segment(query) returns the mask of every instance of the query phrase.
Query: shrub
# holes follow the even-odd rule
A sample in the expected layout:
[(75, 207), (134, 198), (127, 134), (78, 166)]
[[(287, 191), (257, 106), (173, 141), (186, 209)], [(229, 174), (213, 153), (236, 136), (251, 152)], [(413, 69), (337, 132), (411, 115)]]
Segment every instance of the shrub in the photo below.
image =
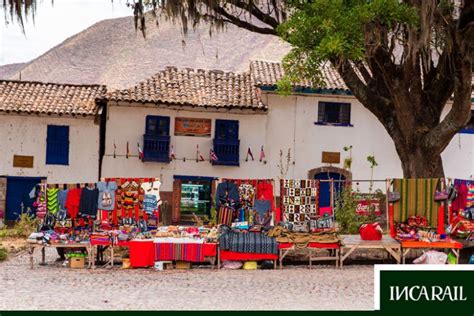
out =
[(8, 254), (7, 250), (3, 247), (0, 247), (0, 262), (3, 261), (4, 261), (8, 258)]

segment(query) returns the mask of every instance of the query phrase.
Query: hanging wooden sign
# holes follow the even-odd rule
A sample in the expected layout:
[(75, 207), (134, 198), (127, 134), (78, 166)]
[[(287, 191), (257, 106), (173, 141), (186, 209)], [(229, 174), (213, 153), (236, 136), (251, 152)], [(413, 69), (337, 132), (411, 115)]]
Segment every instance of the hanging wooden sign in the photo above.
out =
[(323, 151), (322, 154), (322, 163), (337, 164), (341, 163), (340, 162), (340, 152), (327, 152)]
[(175, 136), (190, 136), (207, 137), (211, 137), (211, 127), (212, 123), (211, 119), (194, 118), (190, 118), (176, 117), (175, 120)]
[(34, 162), (34, 157), (32, 156), (26, 156), (18, 155), (14, 155), (13, 158), (13, 167), (24, 168), (33, 168)]

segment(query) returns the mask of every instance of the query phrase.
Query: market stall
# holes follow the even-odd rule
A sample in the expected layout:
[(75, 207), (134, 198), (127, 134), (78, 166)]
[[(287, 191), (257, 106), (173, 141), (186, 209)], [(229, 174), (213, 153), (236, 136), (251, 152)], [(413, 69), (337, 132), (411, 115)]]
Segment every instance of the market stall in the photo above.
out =
[(392, 179), (392, 196), (396, 196), (389, 205), (389, 219), (391, 236), (396, 239), (401, 243), (402, 251), (402, 263), (406, 263), (406, 258), (414, 249), (431, 249), (452, 252), (458, 261), (459, 257), (459, 251), (462, 247), (462, 244), (447, 236), (444, 230), (445, 206), (447, 197), (439, 193), (445, 186), (443, 179)]
[[(281, 180), (280, 184), (281, 194), (280, 192), (283, 222), (286, 227), (275, 227), (269, 232), (269, 236), (275, 237), (279, 248), (279, 262), (281, 270), (283, 260), (289, 253), (302, 249), (308, 254), (309, 266), (311, 267), (313, 261), (334, 261), (337, 268), (340, 258), (340, 240), (335, 231), (335, 222), (332, 208), (318, 208), (318, 198), (320, 181), (316, 180)], [(315, 255), (322, 253), (324, 255)]]

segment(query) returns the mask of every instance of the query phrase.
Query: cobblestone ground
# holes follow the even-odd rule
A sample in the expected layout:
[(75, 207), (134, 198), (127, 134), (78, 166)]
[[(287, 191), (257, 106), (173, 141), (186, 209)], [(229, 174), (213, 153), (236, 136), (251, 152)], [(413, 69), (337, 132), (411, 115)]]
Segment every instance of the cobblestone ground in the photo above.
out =
[[(373, 308), (373, 266), (351, 265), (336, 270), (333, 266), (316, 266), (310, 270), (304, 266), (291, 266), (281, 270), (258, 270), (254, 271), (236, 270), (215, 270), (205, 267), (185, 271), (179, 270), (157, 272), (151, 269), (122, 270), (118, 267), (113, 269), (74, 270), (51, 263), (55, 260), (55, 249), (47, 249), (47, 259), (51, 264), (47, 266), (37, 266), (30, 271), (28, 254), (22, 254), (5, 262), (0, 264), (0, 310), (68, 310), (72, 309), (89, 310), (222, 310), (368, 310)], [(35, 261), (39, 261), (40, 254), (36, 254)]]

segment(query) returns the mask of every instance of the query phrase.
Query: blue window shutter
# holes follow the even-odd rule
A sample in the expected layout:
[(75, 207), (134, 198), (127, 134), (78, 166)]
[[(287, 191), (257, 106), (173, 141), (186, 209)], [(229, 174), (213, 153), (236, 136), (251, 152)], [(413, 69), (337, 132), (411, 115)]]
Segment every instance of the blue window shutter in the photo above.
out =
[(47, 133), (46, 164), (69, 165), (69, 126), (65, 126), (47, 125)]
[(146, 118), (146, 123), (145, 134), (150, 135), (165, 136), (169, 136), (170, 130), (169, 132), (170, 126), (170, 117), (160, 116), (156, 116), (148, 115)]
[(163, 162), (168, 163), (170, 160), (169, 156), (170, 146), (170, 117), (162, 116), (157, 116), (149, 115), (146, 117), (146, 121), (145, 132), (143, 142), (143, 150), (144, 156), (142, 161), (148, 161)]
[(235, 120), (216, 120), (215, 137), (216, 139), (225, 140), (238, 140), (239, 138), (239, 121)]
[(215, 127), (215, 137), (213, 143), (214, 151), (218, 158), (218, 160), (213, 162), (214, 165), (222, 165), (239, 166), (239, 161), (240, 155), (239, 148), (240, 150), (239, 131), (239, 121), (235, 120), (216, 120)]

